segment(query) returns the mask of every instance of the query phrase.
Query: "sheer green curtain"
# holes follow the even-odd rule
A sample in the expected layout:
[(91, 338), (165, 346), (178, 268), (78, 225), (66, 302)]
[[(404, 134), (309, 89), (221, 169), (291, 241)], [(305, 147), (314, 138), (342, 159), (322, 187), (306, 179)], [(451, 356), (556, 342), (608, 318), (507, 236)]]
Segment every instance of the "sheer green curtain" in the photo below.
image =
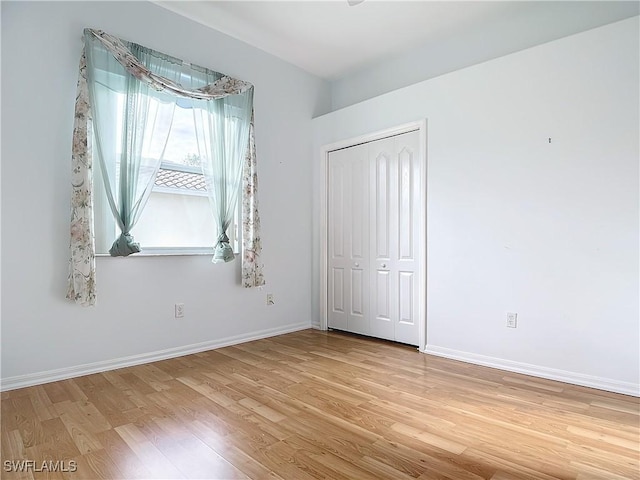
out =
[[(72, 177), (69, 268), (67, 297), (82, 305), (94, 305), (96, 301), (96, 283), (93, 202), (93, 152), (97, 155), (104, 181), (108, 204), (122, 233), (111, 248), (112, 255), (128, 255), (140, 249), (131, 236), (131, 231), (144, 207), (152, 188), (166, 145), (177, 97), (193, 102), (195, 124), (198, 131), (200, 151), (205, 163), (203, 169), (219, 234), (214, 261), (228, 261), (234, 258), (226, 233), (238, 202), (238, 195), (242, 195), (243, 229), (242, 285), (248, 288), (264, 285), (258, 202), (256, 151), (253, 130), (253, 87), (250, 83), (195, 66), (183, 65), (182, 61), (132, 43), (121, 40), (100, 30), (85, 29), (85, 44), (80, 63), (75, 110), (71, 159)], [(191, 77), (192, 86), (184, 87), (181, 81)]]
[[(175, 110), (175, 96), (155, 90), (150, 85), (129, 74), (114, 55), (89, 31), (85, 36), (88, 90), (92, 109), (96, 144), (95, 149), (102, 174), (108, 202), (121, 233), (110, 248), (111, 256), (126, 256), (140, 251), (140, 246), (134, 241), (131, 231), (141, 214), (151, 192), (157, 172), (163, 157)], [(148, 69), (159, 76), (177, 82), (180, 78), (182, 65), (181, 61), (135, 44), (128, 44), (129, 51)]]
[[(253, 88), (241, 93), (207, 101), (193, 100), (193, 110), (197, 141), (210, 204), (218, 230), (218, 237), (212, 262), (228, 262), (234, 259), (233, 249), (229, 243), (228, 230), (234, 217), (234, 213), (237, 207), (243, 178), (243, 169), (249, 145), (249, 134), (252, 116)], [(199, 88), (203, 85), (213, 84), (221, 78), (221, 74), (203, 68), (191, 66), (192, 88)]]

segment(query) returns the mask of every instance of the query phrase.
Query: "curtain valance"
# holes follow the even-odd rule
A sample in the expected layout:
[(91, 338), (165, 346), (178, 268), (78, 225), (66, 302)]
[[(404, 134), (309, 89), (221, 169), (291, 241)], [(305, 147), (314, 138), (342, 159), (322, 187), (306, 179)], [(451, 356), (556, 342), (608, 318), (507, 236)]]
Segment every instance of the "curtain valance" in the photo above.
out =
[[(225, 76), (213, 83), (197, 89), (190, 89), (170, 79), (156, 74), (142, 64), (139, 60), (121, 40), (100, 30), (85, 29), (85, 35), (90, 35), (98, 40), (131, 75), (140, 81), (147, 84), (158, 91), (166, 91), (178, 96), (200, 100), (213, 100), (243, 93), (253, 88), (251, 83)], [(201, 67), (196, 67), (200, 70), (208, 70)]]
[[(250, 83), (219, 74), (201, 67), (193, 67), (199, 71), (212, 73), (202, 78), (218, 79), (213, 82), (196, 88), (189, 88), (174, 80), (162, 76), (148, 68), (132, 52), (132, 46), (144, 48), (121, 40), (99, 30), (85, 29), (85, 45), (81, 58), (76, 100), (72, 150), (72, 184), (69, 285), (67, 297), (83, 305), (94, 305), (96, 298), (94, 228), (93, 222), (92, 145), (94, 122), (88, 85), (87, 58), (88, 43), (98, 41), (122, 66), (128, 74), (154, 90), (196, 101), (212, 101), (252, 91), (253, 87)], [(251, 112), (247, 146), (242, 167), (242, 281), (244, 287), (262, 286), (264, 282), (260, 260), (261, 249), (260, 226), (257, 197), (257, 184), (253, 116)], [(164, 58), (169, 56), (155, 52)], [(181, 66), (182, 61), (176, 60)]]

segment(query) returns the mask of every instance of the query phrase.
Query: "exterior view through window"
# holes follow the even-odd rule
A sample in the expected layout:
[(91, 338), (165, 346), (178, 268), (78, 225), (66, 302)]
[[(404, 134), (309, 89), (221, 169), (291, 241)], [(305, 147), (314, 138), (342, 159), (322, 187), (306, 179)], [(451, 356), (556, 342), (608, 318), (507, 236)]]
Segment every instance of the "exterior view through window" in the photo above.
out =
[[(145, 208), (139, 220), (132, 230), (136, 242), (140, 243), (143, 253), (212, 253), (218, 234), (207, 195), (195, 133), (192, 107), (177, 103), (162, 163), (156, 177), (155, 183)], [(96, 204), (96, 248), (98, 253), (107, 253), (110, 246), (119, 233), (106, 199), (99, 169), (96, 164), (95, 172)], [(239, 252), (237, 231), (239, 210), (237, 207), (234, 223), (227, 233), (234, 251)], [(162, 145), (150, 150), (157, 152), (162, 151)], [(150, 109), (150, 116), (154, 115), (154, 111)], [(148, 121), (158, 121), (155, 117)], [(120, 144), (122, 139), (115, 139)], [(118, 112), (122, 116), (122, 108)]]

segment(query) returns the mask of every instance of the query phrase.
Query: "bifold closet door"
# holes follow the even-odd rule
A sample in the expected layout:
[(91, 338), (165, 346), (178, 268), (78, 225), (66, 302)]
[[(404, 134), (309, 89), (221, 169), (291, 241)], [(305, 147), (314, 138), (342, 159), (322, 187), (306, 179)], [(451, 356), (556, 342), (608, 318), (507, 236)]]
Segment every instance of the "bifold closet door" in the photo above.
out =
[(370, 177), (370, 203), (373, 210), (370, 218), (371, 284), (371, 335), (377, 337), (419, 346), (419, 302), (421, 297), (419, 289), (420, 247), (420, 188), (419, 132), (415, 131), (369, 143), (368, 151), (369, 163), (372, 170)]
[(335, 151), (329, 153), (328, 180), (328, 327), (419, 346), (419, 302), (422, 297), (419, 290), (419, 280), (421, 264), (419, 257), (420, 217), (425, 212), (420, 207), (420, 183), (419, 132), (415, 131)]
[(329, 169), (328, 208), (329, 212), (328, 233), (328, 327), (370, 336), (369, 297), (370, 272), (369, 267), (369, 214), (369, 178), (368, 151), (365, 144), (329, 153)]

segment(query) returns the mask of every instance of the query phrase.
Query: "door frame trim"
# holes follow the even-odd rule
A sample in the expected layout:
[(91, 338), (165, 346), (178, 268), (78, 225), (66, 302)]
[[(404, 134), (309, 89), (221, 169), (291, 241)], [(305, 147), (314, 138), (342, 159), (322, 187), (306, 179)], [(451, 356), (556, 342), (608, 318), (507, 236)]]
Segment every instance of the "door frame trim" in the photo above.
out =
[(320, 180), (321, 184), (320, 193), (320, 257), (319, 261), (320, 285), (319, 299), (320, 315), (320, 329), (327, 331), (328, 325), (328, 181), (329, 154), (334, 151), (418, 130), (419, 134), (419, 160), (421, 168), (419, 201), (421, 208), (419, 231), (419, 251), (421, 268), (418, 276), (419, 284), (418, 288), (421, 293), (421, 297), (418, 303), (419, 307), (418, 317), (419, 325), (419, 342), (418, 351), (425, 352), (427, 343), (427, 180), (427, 119), (408, 123), (336, 142), (322, 146), (320, 154)]

